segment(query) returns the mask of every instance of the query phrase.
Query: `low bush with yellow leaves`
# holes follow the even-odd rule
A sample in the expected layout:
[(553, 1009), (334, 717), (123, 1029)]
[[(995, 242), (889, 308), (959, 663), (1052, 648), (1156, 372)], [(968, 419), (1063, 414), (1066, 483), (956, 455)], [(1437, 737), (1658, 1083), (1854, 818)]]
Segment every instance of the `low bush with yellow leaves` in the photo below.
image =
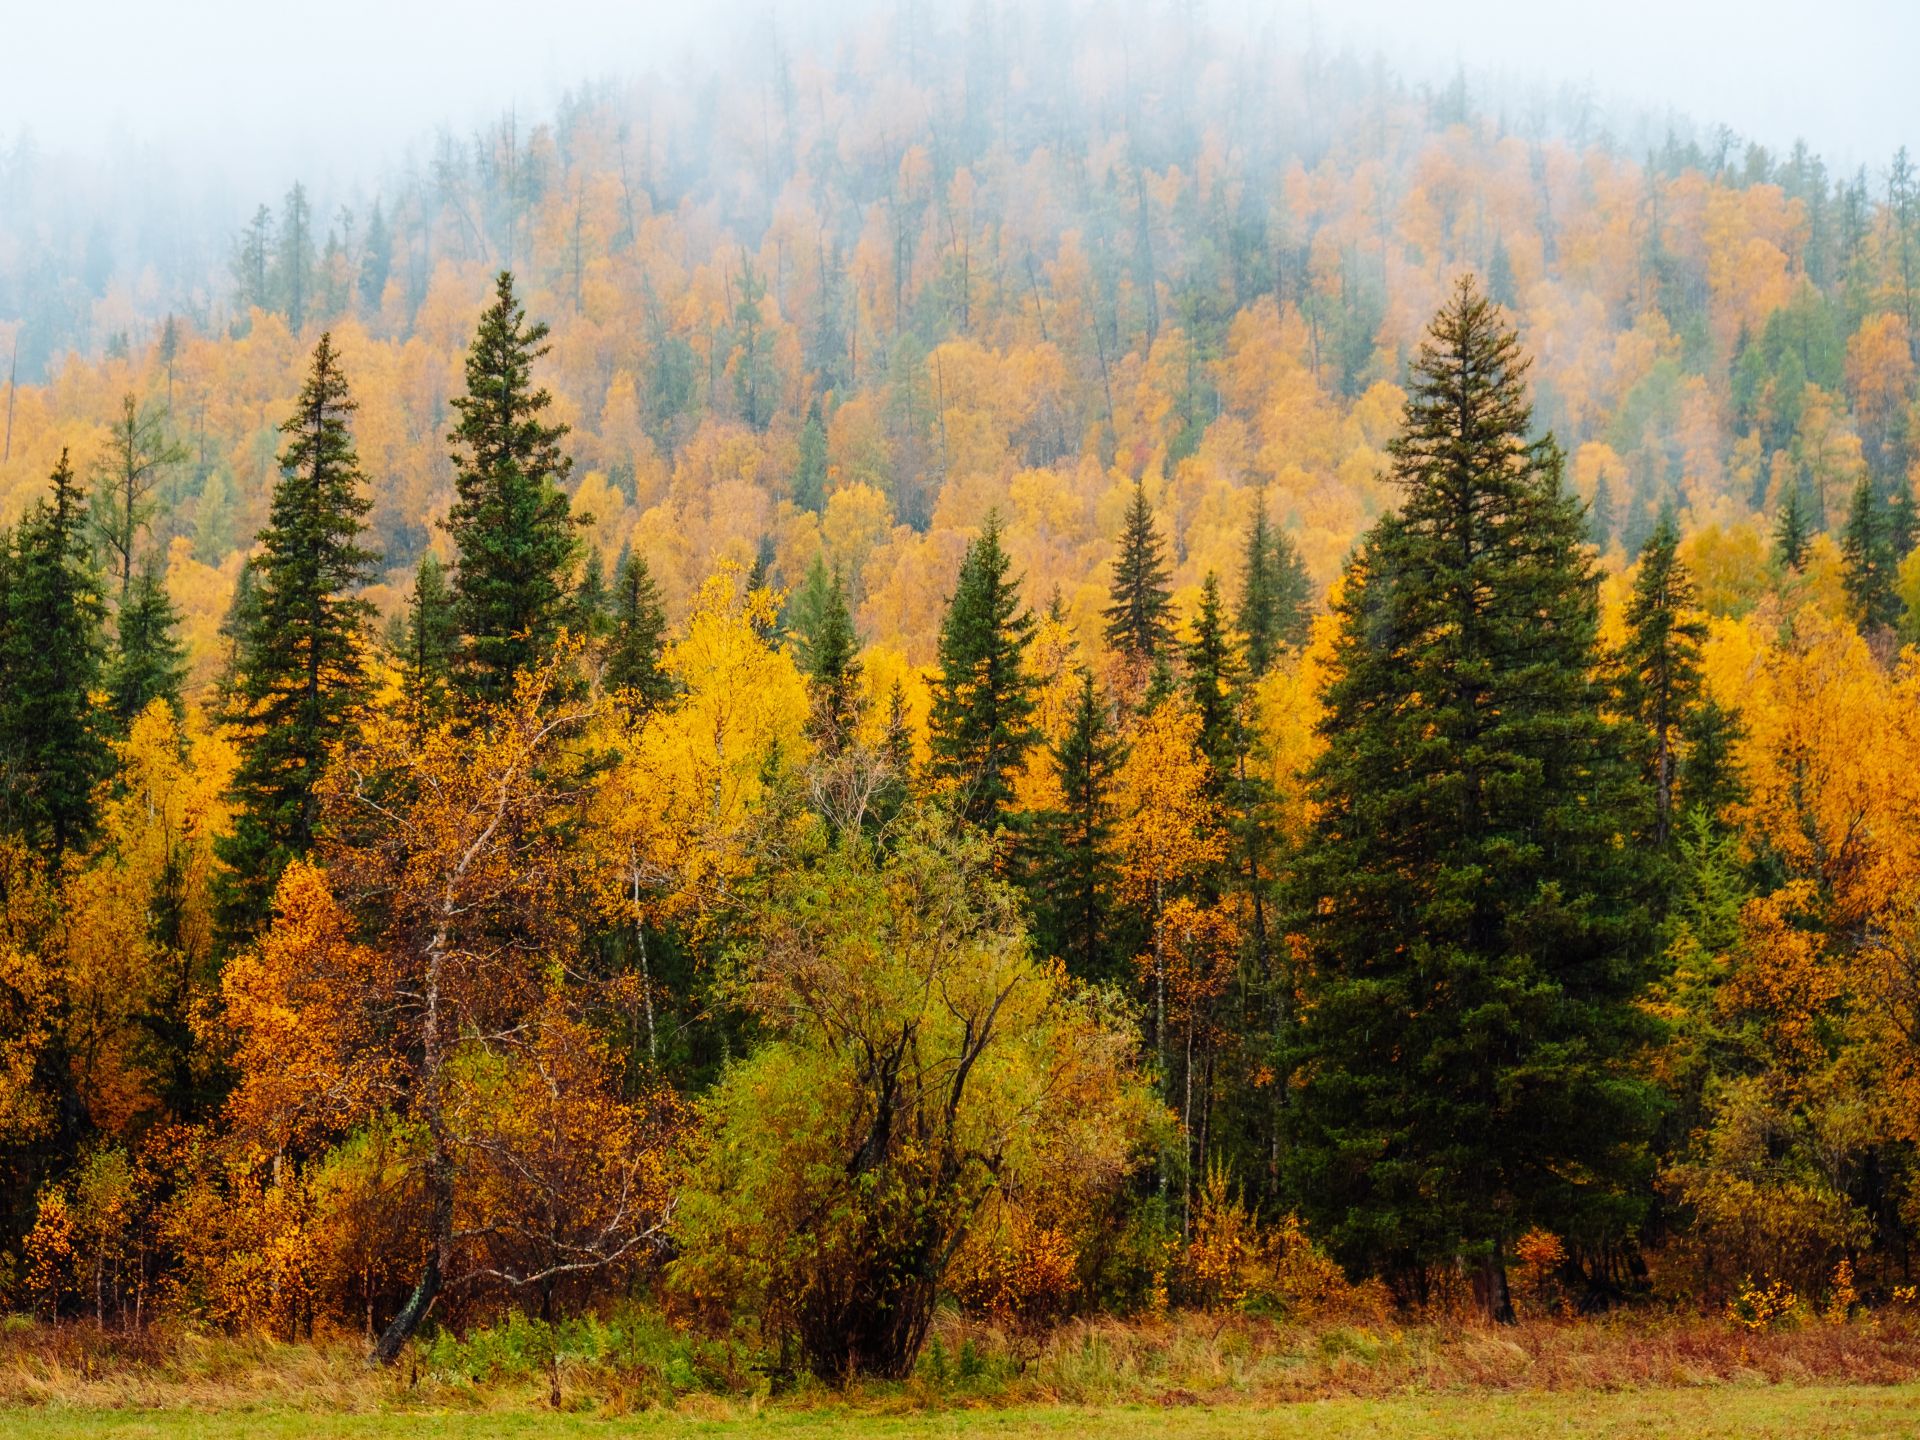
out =
[(1338, 1312), (1381, 1312), (1387, 1301), (1376, 1285), (1352, 1285), (1335, 1263), (1313, 1244), (1297, 1217), (1291, 1214), (1267, 1224), (1252, 1212), (1222, 1166), (1212, 1166), (1197, 1195), (1190, 1235), (1178, 1265), (1179, 1298), (1184, 1305), (1202, 1309), (1252, 1309), (1306, 1317)]

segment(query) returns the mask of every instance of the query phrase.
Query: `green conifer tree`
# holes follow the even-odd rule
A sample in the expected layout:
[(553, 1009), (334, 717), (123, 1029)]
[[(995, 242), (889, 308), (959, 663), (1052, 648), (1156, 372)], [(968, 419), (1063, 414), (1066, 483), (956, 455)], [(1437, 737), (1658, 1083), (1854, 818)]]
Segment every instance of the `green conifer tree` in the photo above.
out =
[(609, 692), (626, 695), (637, 708), (644, 710), (663, 704), (672, 696), (672, 681), (662, 668), (667, 626), (664, 606), (644, 557), (630, 551), (619, 567), (612, 598), (612, 629), (608, 638), (602, 680)]
[(1143, 483), (1137, 480), (1113, 565), (1109, 604), (1104, 611), (1107, 642), (1116, 650), (1139, 665), (1151, 665), (1172, 638), (1169, 574), (1154, 517)]
[(215, 683), (216, 708), (223, 713), (231, 709), (237, 692), (244, 643), (259, 615), (258, 567), (254, 557), (250, 555), (243, 559), (236, 580), (234, 591), (217, 632), (221, 646), (221, 665)]
[(797, 592), (792, 611), (799, 656), (808, 679), (811, 702), (810, 732), (817, 746), (828, 755), (839, 753), (850, 740), (859, 717), (861, 667), (858, 642), (843, 583), (837, 566), (830, 575), (821, 556), (816, 555), (804, 586)]
[(91, 837), (95, 820), (94, 789), (111, 768), (111, 755), (93, 705), (105, 665), (102, 585), (90, 544), (87, 507), (64, 450), (50, 477), (50, 494), (36, 502), (13, 534), (0, 621), (0, 826), (53, 863)]
[(1897, 564), (1891, 519), (1870, 478), (1862, 477), (1855, 488), (1842, 541), (1842, 584), (1863, 635), (1891, 628), (1899, 620), (1902, 606), (1894, 586)]
[(573, 613), (568, 626), (577, 634), (598, 639), (610, 633), (612, 618), (612, 597), (607, 583), (604, 564), (600, 552), (596, 548), (589, 551), (581, 570), (580, 578), (574, 590), (572, 604)]
[(431, 554), (422, 557), (405, 610), (398, 645), (402, 703), (406, 719), (416, 735), (424, 735), (449, 713), (453, 663), (458, 643), (452, 596), (440, 561)]
[(1679, 773), (1679, 801), (1686, 811), (1700, 810), (1716, 820), (1746, 797), (1734, 750), (1746, 732), (1738, 713), (1707, 696), (1689, 711), (1683, 722), (1682, 736), (1686, 746)]
[(511, 274), (503, 270), (496, 279), (495, 298), (482, 317), (466, 361), (466, 394), (452, 401), (461, 418), (453, 433), (456, 500), (444, 524), (458, 551), (452, 594), (462, 642), (455, 669), (456, 688), (467, 700), (490, 705), (510, 696), (518, 674), (541, 663), (572, 616), (570, 590), (578, 545), (566, 495), (558, 487), (572, 465), (559, 447), (568, 427), (543, 421), (553, 397), (532, 383), (532, 365), (548, 351), (545, 323), (529, 324), (515, 296)]
[(969, 544), (941, 630), (931, 716), (931, 774), (950, 794), (956, 814), (989, 832), (1005, 820), (1012, 800), (1012, 781), (1033, 742), (1034, 681), (1026, 670), (1025, 653), (1036, 623), (1020, 602), (1018, 582), (1009, 575), (1011, 563), (1000, 543), (1000, 523), (996, 513), (990, 513), (980, 536)]
[(1681, 739), (1688, 719), (1701, 694), (1700, 653), (1706, 634), (1705, 620), (1696, 612), (1696, 592), (1690, 573), (1677, 554), (1679, 533), (1671, 511), (1663, 511), (1650, 538), (1639, 555), (1637, 576), (1625, 615), (1627, 634), (1619, 657), (1621, 711), (1639, 723), (1645, 772), (1654, 793), (1654, 845), (1664, 849), (1670, 836)]
[(1201, 603), (1193, 621), (1192, 636), (1184, 648), (1185, 688), (1200, 717), (1199, 747), (1210, 763), (1215, 795), (1221, 794), (1235, 767), (1238, 731), (1235, 701), (1240, 669), (1215, 573), (1209, 572), (1203, 580)]
[(1615, 506), (1610, 479), (1603, 471), (1596, 480), (1595, 491), (1588, 513), (1588, 535), (1597, 550), (1606, 551), (1613, 542), (1616, 527)]
[(1108, 703), (1098, 694), (1091, 672), (1081, 669), (1081, 685), (1064, 733), (1051, 748), (1050, 759), (1062, 793), (1062, 807), (1036, 819), (1029, 888), (1033, 899), (1036, 943), (1048, 954), (1061, 958), (1075, 975), (1090, 980), (1112, 979), (1117, 965), (1110, 926), (1115, 870), (1113, 839), (1115, 782), (1125, 750), (1113, 730)]
[(1438, 316), (1413, 366), (1402, 434), (1389, 446), (1402, 509), (1374, 526), (1349, 568), (1321, 729), (1329, 747), (1309, 772), (1316, 814), (1296, 862), (1294, 923), (1306, 942), (1286, 1152), (1295, 1195), (1347, 1263), (1412, 1284), (1462, 1259), (1478, 1259), (1488, 1314), (1511, 1319), (1505, 1260), (1510, 1240), (1534, 1224), (1577, 1239), (1625, 1232), (1643, 1204), (1657, 1095), (1627, 1065), (1648, 1024), (1634, 1002), (1651, 949), (1647, 865), (1627, 842), (1647, 802), (1616, 725), (1603, 714), (1596, 575), (1587, 556), (1582, 507), (1565, 492), (1551, 440), (1532, 445), (1518, 339), (1467, 280)]
[(107, 681), (111, 712), (124, 729), (155, 699), (165, 699), (178, 716), (182, 707), (182, 694), (188, 667), (186, 649), (177, 634), (179, 618), (156, 567), (149, 561), (136, 575), (116, 617), (116, 646)]
[(1888, 533), (1895, 569), (1913, 552), (1920, 535), (1920, 516), (1917, 516), (1912, 490), (1903, 477), (1895, 480), (1892, 495), (1887, 503)]
[(1257, 504), (1245, 539), (1241, 599), (1234, 619), (1244, 640), (1246, 668), (1254, 680), (1264, 676), (1283, 646), (1303, 646), (1311, 626), (1311, 584), (1297, 550), (1287, 532), (1269, 525), (1263, 495)]
[(793, 502), (798, 508), (818, 514), (825, 508), (828, 473), (828, 450), (826, 429), (819, 400), (816, 398), (811, 404), (798, 439), (798, 461), (793, 484)]
[(1813, 533), (1801, 487), (1797, 481), (1789, 485), (1786, 495), (1776, 516), (1773, 531), (1775, 562), (1782, 570), (1797, 574), (1804, 568)]
[(883, 839), (912, 796), (915, 777), (913, 732), (905, 687), (897, 677), (889, 688), (880, 753), (884, 773), (872, 796), (867, 812), (873, 830)]
[(363, 307), (369, 312), (377, 312), (381, 304), (392, 263), (392, 239), (380, 202), (376, 199), (362, 246), (357, 286)]
[(255, 569), (255, 613), (241, 640), (235, 692), (228, 717), (237, 734), (240, 756), (232, 788), (235, 829), (216, 846), (226, 869), (219, 899), (220, 928), (229, 945), (255, 932), (269, 917), (273, 891), (286, 864), (310, 850), (318, 820), (318, 790), (331, 748), (350, 732), (368, 695), (362, 643), (372, 607), (355, 593), (370, 577), (376, 557), (359, 543), (370, 502), (347, 422), (356, 408), (328, 334), (321, 335), (295, 412), (279, 429), (287, 437), (266, 529), (259, 535)]

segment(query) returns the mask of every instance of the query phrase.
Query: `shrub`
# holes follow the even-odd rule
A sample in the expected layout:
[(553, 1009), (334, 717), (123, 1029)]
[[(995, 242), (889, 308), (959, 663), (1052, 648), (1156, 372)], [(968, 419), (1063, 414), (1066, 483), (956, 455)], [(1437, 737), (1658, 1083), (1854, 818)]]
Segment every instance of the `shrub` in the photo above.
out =
[(709, 1312), (752, 1311), (772, 1336), (797, 1342), (815, 1373), (838, 1380), (860, 1371), (896, 1378), (909, 1374), (926, 1335), (936, 1298), (977, 1216), (996, 1198), (1041, 1177), (1068, 1195), (1112, 1188), (1136, 1159), (1151, 1103), (1132, 1071), (1132, 1039), (1103, 1000), (1032, 957), (1014, 893), (994, 875), (987, 845), (921, 816), (882, 858), (856, 839), (836, 847), (813, 868), (782, 867), (729, 977), (733, 996), (770, 1031), (768, 1043), (727, 1072), (704, 1106), (706, 1140), (681, 1199), (675, 1287), (686, 1301)]

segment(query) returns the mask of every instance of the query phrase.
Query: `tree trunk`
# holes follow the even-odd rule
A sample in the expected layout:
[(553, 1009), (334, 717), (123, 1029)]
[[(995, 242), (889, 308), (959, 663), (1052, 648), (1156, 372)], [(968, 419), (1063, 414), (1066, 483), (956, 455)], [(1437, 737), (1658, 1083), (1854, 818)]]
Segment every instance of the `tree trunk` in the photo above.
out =
[(1483, 1297), (1488, 1319), (1496, 1324), (1509, 1325), (1517, 1323), (1508, 1282), (1503, 1238), (1496, 1237), (1483, 1263), (1482, 1284)]
[(451, 1146), (440, 1104), (439, 1072), (444, 1058), (439, 1009), (438, 968), (447, 944), (444, 927), (429, 944), (422, 1039), (422, 1059), (417, 1082), (431, 1146), (427, 1164), (427, 1184), (431, 1201), (430, 1232), (432, 1247), (414, 1290), (374, 1346), (371, 1359), (382, 1365), (391, 1364), (425, 1319), (440, 1292), (452, 1259), (454, 1188)]

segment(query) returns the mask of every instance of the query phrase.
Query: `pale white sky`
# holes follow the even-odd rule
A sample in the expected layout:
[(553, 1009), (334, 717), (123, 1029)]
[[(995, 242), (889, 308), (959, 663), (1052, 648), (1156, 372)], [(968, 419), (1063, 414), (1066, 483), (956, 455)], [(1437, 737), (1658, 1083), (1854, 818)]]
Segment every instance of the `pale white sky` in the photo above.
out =
[(1920, 146), (1920, 0), (1536, 0), (1319, 0), (1313, 12), (1326, 33), (1380, 49), (1402, 71), (1489, 67), (1526, 81), (1591, 83), (1598, 99), (1635, 103), (1657, 113), (1678, 110), (1704, 127), (1722, 123), (1781, 152), (1800, 136), (1840, 168), (1883, 167), (1899, 145)]
[[(397, 151), (447, 122), (460, 130), (513, 104), (542, 113), (563, 87), (584, 77), (685, 67), (691, 54), (777, 24), (788, 33), (806, 30), (820, 0), (323, 0), (0, 0), (0, 140), (29, 124), (44, 150), (85, 155), (127, 143), (162, 148), (185, 170), (197, 160), (234, 179), (254, 169), (277, 180), (300, 168), (312, 178), (369, 178)], [(1199, 0), (1214, 20), (1228, 24), (1279, 19), (1284, 33), (1301, 35), (1309, 9), (1326, 45), (1380, 51), (1413, 78), (1440, 78), (1461, 63), (1544, 85), (1590, 84), (1598, 98), (1682, 111), (1703, 125), (1723, 122), (1780, 150), (1800, 135), (1841, 165), (1883, 165), (1897, 143), (1920, 143), (1920, 0), (1483, 0)], [(1154, 9), (1187, 0), (1127, 0)]]

